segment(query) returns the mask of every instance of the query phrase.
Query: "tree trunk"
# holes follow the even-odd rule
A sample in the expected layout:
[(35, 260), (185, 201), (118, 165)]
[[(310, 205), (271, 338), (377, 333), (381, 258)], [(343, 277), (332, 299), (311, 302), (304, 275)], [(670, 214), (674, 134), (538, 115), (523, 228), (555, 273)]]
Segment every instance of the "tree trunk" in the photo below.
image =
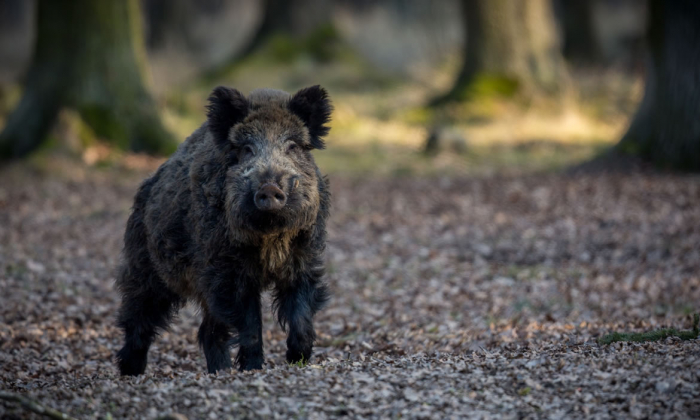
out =
[(562, 91), (566, 73), (558, 42), (550, 0), (462, 0), (463, 18), (466, 24), (466, 47), (463, 66), (451, 91), (431, 103), (435, 105), (450, 101), (467, 99), (477, 84), (481, 84), (488, 90), (493, 90), (497, 93), (511, 94), (520, 91), (541, 94), (553, 94)]
[(261, 23), (255, 34), (248, 45), (236, 58), (238, 60), (245, 58), (258, 49), (271, 35), (280, 34), (284, 34), (289, 35), (292, 30), (292, 16), (291, 12), (293, 0), (263, 0), (263, 18)]
[(239, 61), (247, 57), (263, 45), (271, 36), (278, 35), (295, 38), (307, 35), (325, 24), (331, 22), (332, 4), (329, 0), (263, 0), (263, 19), (257, 31), (246, 47), (234, 60)]
[(563, 54), (570, 62), (588, 64), (600, 62), (603, 56), (595, 25), (594, 14), (597, 2), (596, 0), (563, 0), (560, 2), (562, 18), (562, 24), (564, 36)]
[(143, 68), (146, 64), (138, 0), (41, 0), (38, 5), (38, 32), (35, 53), (25, 84), (25, 92), (17, 107), (8, 119), (6, 127), (0, 135), (0, 158), (7, 159), (25, 156), (40, 145), (62, 107), (75, 108), (96, 134), (123, 148), (153, 153), (168, 153), (175, 149), (176, 143), (163, 127), (154, 102), (143, 83)]
[(699, 171), (700, 167), (700, 24), (700, 3), (695, 0), (651, 0), (647, 37), (649, 52), (647, 63), (646, 87), (644, 97), (628, 131), (616, 147), (617, 151), (638, 156), (663, 167)]
[[(49, 4), (49, 8), (42, 4), (37, 9), (38, 18), (37, 37), (33, 61), (28, 71), (23, 96), (16, 108), (9, 116), (5, 127), (0, 136), (0, 158), (4, 159), (24, 156), (39, 146), (53, 123), (64, 99), (66, 77), (69, 72), (69, 64), (74, 58), (75, 49), (58, 49), (54, 45), (74, 45), (76, 40), (74, 34), (65, 30), (65, 25), (53, 15), (53, 8), (60, 5)], [(78, 12), (73, 9), (65, 10), (64, 17), (74, 20), (76, 16), (66, 16)]]

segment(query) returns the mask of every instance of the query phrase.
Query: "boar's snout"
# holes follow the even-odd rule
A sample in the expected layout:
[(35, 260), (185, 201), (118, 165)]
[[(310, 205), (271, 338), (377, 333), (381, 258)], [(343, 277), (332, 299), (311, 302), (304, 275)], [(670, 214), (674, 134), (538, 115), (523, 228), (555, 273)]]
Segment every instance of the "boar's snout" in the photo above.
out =
[(280, 188), (275, 185), (270, 183), (266, 183), (261, 186), (255, 194), (254, 201), (257, 208), (262, 211), (272, 211), (279, 210), (285, 206), (287, 200), (287, 196)]

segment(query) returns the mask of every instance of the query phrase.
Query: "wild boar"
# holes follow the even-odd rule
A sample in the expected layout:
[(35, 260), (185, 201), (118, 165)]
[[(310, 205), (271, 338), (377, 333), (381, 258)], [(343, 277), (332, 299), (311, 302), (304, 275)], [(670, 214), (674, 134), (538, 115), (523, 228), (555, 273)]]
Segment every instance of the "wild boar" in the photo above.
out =
[(209, 98), (207, 119), (150, 178), (146, 179), (138, 190), (125, 232), (123, 259), (117, 278), (117, 287), (123, 300), (118, 315), (118, 325), (124, 332), (125, 344), (117, 354), (117, 365), (122, 375), (137, 375), (145, 372), (148, 350), (157, 334), (167, 328), (174, 315), (188, 300), (200, 306), (203, 319), (197, 335), (210, 373), (231, 368), (230, 345), (240, 347), (234, 364), (241, 370), (261, 369), (264, 361), (262, 333), (261, 292), (272, 288), (273, 306), (280, 324), (288, 333), (286, 358), (289, 363), (310, 360), (315, 339), (313, 317), (329, 299), (328, 287), (323, 279), (326, 226), (330, 205), (328, 181), (321, 174), (311, 153), (313, 149), (323, 149), (332, 107), (327, 92), (319, 86), (312, 86), (291, 95), (282, 91), (267, 89), (254, 90), (247, 98), (233, 88), (217, 87)]

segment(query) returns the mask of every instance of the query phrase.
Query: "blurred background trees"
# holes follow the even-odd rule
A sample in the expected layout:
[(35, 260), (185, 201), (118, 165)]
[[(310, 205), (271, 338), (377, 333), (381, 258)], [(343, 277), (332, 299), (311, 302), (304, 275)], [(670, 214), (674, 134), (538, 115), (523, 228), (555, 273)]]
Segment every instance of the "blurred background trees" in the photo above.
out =
[(449, 101), (463, 100), (476, 90), (493, 90), (505, 94), (513, 94), (519, 91), (526, 91), (532, 94), (550, 95), (560, 92), (567, 76), (564, 64), (555, 23), (551, 0), (530, 0), (521, 2), (506, 0), (461, 0), (461, 6), (466, 38), (463, 64), (453, 87), (446, 95), (434, 100), (432, 104), (440, 104)]
[(140, 6), (137, 1), (110, 0), (95, 2), (88, 0), (38, 1), (36, 47), (24, 84), (22, 99), (9, 117), (0, 137), (0, 158), (8, 159), (24, 156), (39, 146), (56, 119), (61, 108), (70, 107), (76, 110), (82, 119), (98, 136), (123, 148), (153, 153), (168, 153), (175, 150), (176, 141), (162, 126), (155, 104), (144, 84), (145, 53), (143, 46)]
[[(697, 95), (691, 87), (696, 79), (697, 7), (692, 0), (681, 0), (665, 7), (661, 1), (627, 0), (452, 0), (432, 1), (410, 0), (229, 0), (159, 0), (87, 2), (0, 0), (0, 153), (6, 157), (22, 156), (39, 146), (46, 137), (61, 137), (54, 130), (64, 119), (61, 109), (68, 109), (89, 137), (117, 148), (166, 154), (203, 120), (202, 107), (209, 90), (217, 84), (230, 84), (246, 91), (262, 85), (292, 90), (311, 82), (329, 86), (337, 104), (333, 134), (341, 159), (330, 163), (362, 168), (391, 161), (394, 170), (417, 165), (436, 165), (413, 155), (429, 137), (430, 127), (440, 126), (440, 136), (459, 146), (437, 158), (440, 164), (470, 165), (492, 157), (507, 166), (519, 153), (533, 161), (533, 151), (586, 159), (618, 142), (640, 100), (639, 111), (615, 151), (671, 167), (698, 168)], [(650, 42), (648, 66), (643, 68), (646, 33)], [(481, 148), (499, 149), (499, 153), (479, 155)]]
[(312, 32), (317, 30), (325, 25), (331, 25), (333, 2), (321, 0), (265, 0), (260, 2), (262, 9), (262, 18), (251, 40), (241, 53), (237, 54), (235, 58), (240, 60), (257, 50), (273, 37), (288, 38), (297, 38), (305, 36)]
[(663, 167), (700, 171), (700, 24), (700, 2), (689, 0), (664, 1), (660, 0), (650, 0), (649, 22), (647, 35), (648, 47), (646, 86), (644, 97), (628, 131), (617, 146), (617, 150), (623, 153), (636, 155)]
[(563, 53), (566, 59), (574, 63), (583, 64), (599, 63), (602, 59), (603, 52), (601, 50), (596, 24), (596, 14), (597, 0), (578, 1), (576, 0), (562, 0), (560, 2), (563, 37)]

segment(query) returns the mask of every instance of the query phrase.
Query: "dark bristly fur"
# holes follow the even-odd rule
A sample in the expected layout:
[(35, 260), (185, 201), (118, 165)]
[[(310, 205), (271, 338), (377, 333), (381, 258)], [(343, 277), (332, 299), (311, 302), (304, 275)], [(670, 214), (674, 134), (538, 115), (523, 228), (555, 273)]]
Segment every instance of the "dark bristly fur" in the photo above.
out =
[[(125, 344), (116, 357), (121, 375), (137, 375), (145, 372), (148, 350), (155, 336), (165, 328), (186, 301), (190, 300), (202, 307), (203, 319), (198, 335), (210, 373), (233, 367), (229, 350), (231, 344), (240, 347), (234, 364), (241, 370), (261, 369), (264, 361), (262, 335), (261, 293), (268, 287), (273, 287), (274, 307), (280, 324), (288, 333), (287, 360), (291, 363), (310, 359), (315, 338), (313, 316), (328, 301), (328, 290), (322, 278), (324, 273), (325, 226), (330, 204), (328, 185), (315, 164), (310, 150), (323, 148), (332, 109), (326, 91), (317, 85), (293, 94), (268, 89), (256, 90), (246, 98), (236, 89), (217, 87), (209, 97), (208, 120), (184, 142), (170, 159), (142, 184), (136, 195), (133, 210), (126, 226), (124, 260), (116, 283), (123, 298), (117, 325), (124, 330)], [(275, 191), (279, 206), (265, 208), (258, 199), (263, 191)]]

